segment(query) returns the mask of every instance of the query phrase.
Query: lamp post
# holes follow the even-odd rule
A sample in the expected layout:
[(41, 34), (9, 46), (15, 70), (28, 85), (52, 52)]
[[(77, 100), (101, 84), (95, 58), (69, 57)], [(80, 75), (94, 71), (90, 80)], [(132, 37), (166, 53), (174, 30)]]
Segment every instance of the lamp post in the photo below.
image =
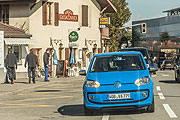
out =
[(62, 41), (62, 39), (52, 39), (50, 36), (50, 46), (52, 46), (54, 48), (53, 44), (57, 44), (56, 45), (61, 43)]

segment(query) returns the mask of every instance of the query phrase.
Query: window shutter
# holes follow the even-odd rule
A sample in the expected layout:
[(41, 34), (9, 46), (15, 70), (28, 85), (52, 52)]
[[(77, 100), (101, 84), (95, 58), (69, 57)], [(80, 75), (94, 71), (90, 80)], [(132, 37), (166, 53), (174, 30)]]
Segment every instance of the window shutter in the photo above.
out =
[(55, 26), (58, 26), (59, 24), (59, 3), (57, 3), (53, 4), (55, 5)]
[(85, 52), (87, 48), (83, 48), (82, 51), (82, 55), (83, 67), (86, 67), (86, 52)]
[(65, 60), (67, 60), (68, 61), (68, 65), (69, 67), (69, 59), (70, 58), (69, 54), (70, 56), (69, 52), (69, 48), (65, 48)]
[(88, 6), (86, 5), (82, 5), (82, 26), (88, 26)]
[(47, 3), (45, 2), (42, 7), (42, 20), (43, 18), (42, 22), (43, 20), (43, 25), (47, 25)]

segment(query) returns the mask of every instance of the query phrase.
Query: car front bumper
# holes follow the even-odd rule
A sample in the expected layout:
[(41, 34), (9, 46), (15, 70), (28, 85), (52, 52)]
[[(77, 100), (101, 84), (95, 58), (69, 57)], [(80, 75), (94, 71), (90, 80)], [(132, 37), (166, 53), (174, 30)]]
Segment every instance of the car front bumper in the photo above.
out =
[[(140, 88), (133, 90), (133, 88), (129, 90), (113, 91), (104, 91), (99, 92), (98, 90), (93, 92), (89, 92), (85, 87), (83, 94), (84, 94), (84, 103), (86, 107), (86, 108), (91, 109), (99, 109), (110, 108), (108, 109), (114, 108), (118, 108), (116, 107), (123, 108), (139, 108), (151, 105), (152, 104), (153, 96), (153, 89), (152, 85), (145, 85), (147, 86), (151, 86), (150, 89), (145, 88), (147, 87), (142, 87), (140, 90)], [(109, 100), (109, 95), (112, 94), (122, 94), (125, 93), (130, 93), (131, 97), (128, 99), (119, 99)], [(90, 99), (90, 95), (92, 95), (94, 96), (94, 100)], [(146, 93), (147, 95), (148, 96), (144, 96), (141, 94)]]

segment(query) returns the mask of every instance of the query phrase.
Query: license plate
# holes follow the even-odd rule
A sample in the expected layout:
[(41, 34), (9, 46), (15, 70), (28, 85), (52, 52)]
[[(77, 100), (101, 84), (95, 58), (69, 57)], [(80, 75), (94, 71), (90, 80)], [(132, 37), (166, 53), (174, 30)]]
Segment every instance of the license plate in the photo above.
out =
[(130, 98), (130, 93), (125, 93), (123, 94), (109, 94), (109, 100), (118, 99), (126, 99)]

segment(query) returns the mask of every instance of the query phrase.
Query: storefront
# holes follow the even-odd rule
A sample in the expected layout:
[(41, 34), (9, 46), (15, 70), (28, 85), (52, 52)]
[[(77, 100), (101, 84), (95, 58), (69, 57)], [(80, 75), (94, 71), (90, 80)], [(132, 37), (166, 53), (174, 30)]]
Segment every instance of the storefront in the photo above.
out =
[[(73, 63), (73, 67), (74, 75), (72, 76), (77, 76), (79, 70), (83, 69), (87, 70), (90, 61), (94, 54), (102, 52), (101, 47), (101, 32), (99, 28), (99, 23), (100, 13), (107, 12), (116, 12), (116, 9), (109, 0), (100, 0), (88, 1), (80, 0), (76, 1), (68, 0), (45, 0), (47, 1), (42, 0), (38, 0), (35, 2), (23, 2), (20, 4), (14, 3), (10, 3), (8, 8), (9, 13), (8, 24), (11, 25), (16, 25), (16, 27), (23, 29), (24, 33), (32, 35), (24, 38), (29, 39), (29, 42), (13, 44), (7, 41), (6, 39), (5, 44), (6, 52), (10, 46), (14, 51), (18, 59), (18, 64), (23, 66), (24, 59), (27, 54), (29, 49), (33, 48), (38, 56), (38, 61), (43, 68), (43, 55), (46, 49), (49, 48), (51, 49), (50, 62), (50, 75), (53, 75), (54, 68), (52, 64), (53, 60), (53, 54), (55, 49), (58, 58), (67, 62), (67, 67), (70, 68), (70, 59), (72, 51), (74, 52), (75, 63)], [(30, 43), (31, 40), (35, 41), (35, 45)], [(26, 68), (20, 69), (22, 70)]]

